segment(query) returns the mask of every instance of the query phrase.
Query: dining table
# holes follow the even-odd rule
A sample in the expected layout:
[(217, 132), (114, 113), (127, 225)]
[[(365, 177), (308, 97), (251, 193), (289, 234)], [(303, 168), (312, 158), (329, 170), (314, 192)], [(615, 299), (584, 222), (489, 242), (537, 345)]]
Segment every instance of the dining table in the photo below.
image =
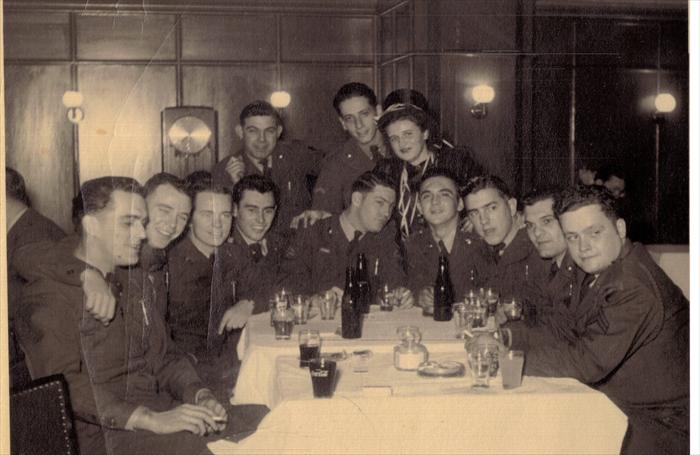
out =
[[(627, 427), (627, 418), (604, 394), (574, 379), (524, 376), (520, 387), (504, 390), (500, 373), (491, 378), (489, 388), (474, 387), (466, 359), (465, 343), (451, 321), (439, 322), (424, 316), (418, 308), (383, 312), (374, 308), (364, 317), (362, 338), (349, 340), (339, 336), (340, 319), (324, 320), (314, 313), (306, 325), (296, 325), (290, 340), (276, 340), (269, 313), (252, 316), (242, 334), (237, 348), (242, 364), (231, 400), (231, 404), (264, 404), (271, 409), (254, 434), (240, 441), (220, 440), (209, 444), (209, 448), (214, 454), (273, 453), (306, 454), (350, 453), (589, 454), (619, 453)], [(398, 344), (397, 327), (414, 326), (420, 330), (430, 361), (442, 364), (458, 362), (465, 365), (465, 374), (452, 377), (425, 377), (411, 371), (400, 371), (394, 367), (394, 346)], [(300, 367), (297, 334), (301, 328), (320, 331), (322, 341), (321, 355), (336, 357), (337, 377), (332, 398), (314, 398), (309, 368)]]

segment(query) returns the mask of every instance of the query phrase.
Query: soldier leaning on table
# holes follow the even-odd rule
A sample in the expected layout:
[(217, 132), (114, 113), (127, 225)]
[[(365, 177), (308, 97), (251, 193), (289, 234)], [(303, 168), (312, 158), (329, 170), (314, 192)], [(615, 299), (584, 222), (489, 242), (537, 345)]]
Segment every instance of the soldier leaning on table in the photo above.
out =
[(478, 274), (480, 284), (495, 289), (503, 296), (523, 297), (522, 292), (533, 282), (541, 280), (548, 272), (549, 265), (542, 259), (529, 239), (517, 209), (517, 202), (506, 184), (498, 176), (481, 176), (470, 179), (464, 191), (464, 202), (468, 216), (476, 232), (482, 240), (477, 249), (482, 266)]
[(406, 242), (406, 261), (409, 286), (420, 306), (433, 306), (432, 288), (437, 274), (439, 255), (447, 255), (450, 275), (455, 288), (455, 295), (458, 299), (472, 286), (477, 286), (478, 270), (482, 268), (477, 250), (479, 240), (473, 234), (461, 231), (459, 214), (463, 209), (463, 202), (460, 196), (456, 178), (449, 170), (436, 168), (427, 171), (423, 176), (418, 195), (418, 209), (427, 223), (427, 227), (421, 227), (414, 231)]
[(279, 286), (300, 293), (310, 294), (332, 290), (340, 295), (344, 286), (346, 266), (355, 266), (358, 253), (365, 254), (370, 275), (378, 259), (381, 280), (394, 289), (398, 288), (402, 308), (411, 306), (413, 300), (408, 290), (402, 287), (406, 277), (401, 267), (401, 259), (393, 224), (388, 224), (394, 205), (396, 196), (393, 184), (385, 175), (371, 171), (363, 174), (352, 185), (351, 205), (340, 214), (321, 220), (310, 226), (300, 229), (291, 245), (287, 249), (282, 264), (282, 277)]
[(689, 453), (689, 305), (682, 292), (655, 263), (642, 244), (632, 243), (626, 239), (626, 223), (618, 214), (612, 197), (606, 190), (593, 187), (566, 190), (554, 208), (566, 238), (569, 252), (577, 266), (577, 283), (571, 303), (572, 331), (567, 342), (560, 341), (559, 335), (546, 326), (528, 328), (513, 323), (513, 348), (526, 350), (525, 374), (538, 376), (573, 377), (605, 393), (628, 417), (629, 425), (622, 449), (623, 454), (638, 454)]

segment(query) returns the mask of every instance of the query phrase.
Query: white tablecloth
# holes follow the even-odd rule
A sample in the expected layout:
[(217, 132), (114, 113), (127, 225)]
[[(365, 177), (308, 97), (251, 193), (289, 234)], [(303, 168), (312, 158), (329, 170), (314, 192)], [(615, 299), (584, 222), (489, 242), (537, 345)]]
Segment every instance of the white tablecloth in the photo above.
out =
[[(256, 433), (237, 444), (229, 441), (219, 441), (208, 446), (216, 454), (249, 454), (288, 453), (292, 454), (369, 453), (569, 454), (613, 454), (619, 452), (627, 425), (626, 417), (606, 396), (571, 379), (525, 377), (519, 389), (503, 390), (498, 376), (487, 390), (472, 389), (470, 377), (442, 379), (421, 378), (412, 372), (399, 372), (393, 368), (391, 353), (374, 353), (369, 365), (369, 373), (353, 373), (350, 361), (339, 362), (340, 376), (333, 399), (314, 399), (308, 369), (299, 368), (296, 355), (278, 357), (275, 363), (274, 409), (261, 423)], [(455, 352), (432, 355), (437, 360), (451, 359), (464, 362), (464, 355)], [(384, 391), (394, 390), (392, 395), (377, 395), (377, 389), (362, 386), (389, 386)]]

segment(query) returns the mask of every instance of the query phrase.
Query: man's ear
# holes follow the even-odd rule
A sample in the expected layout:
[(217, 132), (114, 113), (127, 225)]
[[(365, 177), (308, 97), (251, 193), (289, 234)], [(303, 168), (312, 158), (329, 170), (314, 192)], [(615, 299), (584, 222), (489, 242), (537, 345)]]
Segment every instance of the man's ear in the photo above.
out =
[(278, 140), (283, 131), (283, 126), (279, 125), (277, 127), (277, 138)]
[(356, 191), (352, 193), (351, 198), (351, 204), (357, 207), (360, 207), (362, 203), (363, 199), (363, 195), (360, 191)]
[(624, 219), (622, 218), (618, 218), (615, 224), (616, 225), (616, 229), (620, 238), (624, 240), (626, 237), (626, 223)]
[(239, 139), (243, 139), (243, 129), (241, 125), (239, 124), (235, 126), (235, 130), (236, 134), (239, 138)]
[(511, 216), (515, 216), (515, 215), (517, 211), (517, 201), (515, 198), (511, 198), (509, 199), (508, 200), (508, 204)]
[(93, 237), (99, 235), (100, 229), (99, 222), (95, 216), (91, 215), (84, 215), (81, 221), (82, 230), (88, 235)]
[(347, 132), (347, 128), (344, 121), (341, 117), (337, 117), (339, 122), (340, 122), (341, 126), (345, 132), (346, 130)]
[(429, 131), (427, 128), (424, 132), (423, 130), (422, 137), (423, 135), (423, 140), (427, 141), (427, 140), (429, 136)]
[(234, 218), (237, 218), (238, 216), (238, 208), (237, 204), (232, 204), (232, 214)]
[(460, 212), (465, 208), (464, 202), (462, 198), (461, 198), (458, 193), (457, 197), (458, 201), (457, 211)]

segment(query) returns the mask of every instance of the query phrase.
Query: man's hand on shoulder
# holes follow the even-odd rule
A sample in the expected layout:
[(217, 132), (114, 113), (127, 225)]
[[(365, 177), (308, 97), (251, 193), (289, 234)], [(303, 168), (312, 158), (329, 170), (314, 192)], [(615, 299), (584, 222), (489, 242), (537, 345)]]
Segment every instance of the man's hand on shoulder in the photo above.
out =
[(114, 317), (116, 304), (116, 300), (111, 291), (109, 286), (100, 273), (92, 269), (86, 269), (81, 275), (81, 279), (83, 283), (83, 290), (86, 296), (85, 303), (85, 308), (96, 320), (100, 321), (103, 325), (107, 326)]
[(331, 213), (321, 210), (306, 210), (292, 219), (290, 226), (293, 229), (298, 229), (300, 226), (305, 228), (314, 225), (318, 221), (330, 217)]

